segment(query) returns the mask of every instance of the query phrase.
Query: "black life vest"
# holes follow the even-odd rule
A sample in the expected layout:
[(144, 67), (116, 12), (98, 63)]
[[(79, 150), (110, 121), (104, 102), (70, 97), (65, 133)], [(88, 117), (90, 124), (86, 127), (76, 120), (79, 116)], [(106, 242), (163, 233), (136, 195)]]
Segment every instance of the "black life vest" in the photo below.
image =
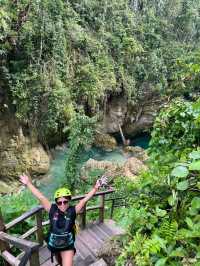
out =
[(56, 204), (52, 204), (49, 214), (50, 224), (50, 230), (47, 239), (47, 245), (50, 250), (50, 251), (55, 252), (66, 250), (70, 247), (74, 247), (75, 237), (74, 227), (75, 223), (76, 215), (75, 207), (69, 207), (65, 213), (61, 212), (58, 208)]

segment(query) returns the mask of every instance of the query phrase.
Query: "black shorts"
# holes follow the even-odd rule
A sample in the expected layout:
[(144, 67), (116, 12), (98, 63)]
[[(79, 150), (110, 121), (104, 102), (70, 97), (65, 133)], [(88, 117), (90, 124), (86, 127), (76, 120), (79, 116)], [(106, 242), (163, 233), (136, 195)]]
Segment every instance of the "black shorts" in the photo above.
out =
[(75, 249), (74, 245), (75, 244), (71, 245), (66, 248), (62, 250), (58, 251), (59, 252), (71, 250), (75, 251), (74, 252), (74, 256), (76, 252), (76, 247)]

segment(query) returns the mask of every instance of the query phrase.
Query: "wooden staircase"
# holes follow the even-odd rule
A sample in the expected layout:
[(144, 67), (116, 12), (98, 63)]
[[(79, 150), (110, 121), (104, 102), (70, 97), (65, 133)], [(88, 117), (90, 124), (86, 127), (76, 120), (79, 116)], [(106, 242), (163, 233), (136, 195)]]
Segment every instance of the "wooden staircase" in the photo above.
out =
[[(9, 265), (16, 266), (44, 266), (57, 265), (56, 261), (55, 259), (53, 265), (50, 259), (50, 253), (45, 245), (43, 230), (43, 227), (49, 224), (49, 221), (43, 221), (43, 206), (38, 206), (25, 213), (7, 224), (3, 224), (3, 219), (0, 214), (0, 256), (3, 258), (5, 266)], [(99, 197), (99, 205), (86, 207), (82, 211), (80, 215), (80, 222), (81, 230), (77, 235), (75, 244), (77, 252), (74, 258), (74, 266), (88, 266), (97, 261), (98, 253), (100, 249), (106, 240), (113, 236), (123, 234), (125, 233), (121, 228), (117, 227), (114, 221), (110, 219), (105, 221), (104, 218), (105, 206), (108, 201), (112, 201), (110, 210), (111, 212), (111, 218), (113, 213), (114, 207), (119, 207), (120, 205), (115, 203), (122, 198), (112, 198), (106, 199), (106, 195), (114, 192), (114, 190), (109, 190), (107, 191), (99, 192), (94, 195), (95, 197)], [(27, 219), (34, 216), (37, 224), (22, 235), (14, 236), (9, 233), (10, 229), (23, 222)], [(95, 210), (99, 210), (99, 217), (98, 222), (87, 224), (86, 221), (86, 212)], [(23, 251), (17, 256), (13, 256), (12, 251), (13, 247)], [(84, 194), (83, 196), (77, 196), (72, 198), (73, 202), (84, 198)], [(26, 239), (35, 234), (38, 242)]]
[[(107, 220), (103, 223), (94, 223), (89, 225), (82, 231), (77, 235), (75, 244), (77, 252), (74, 258), (74, 266), (87, 266), (92, 264), (98, 260), (98, 253), (105, 241), (112, 237), (117, 235), (124, 234), (123, 230), (117, 226), (113, 220)], [(40, 259), (40, 265), (43, 266), (48, 266), (52, 265), (52, 263), (50, 257), (50, 253), (45, 246), (40, 249), (39, 255)], [(54, 259), (54, 265), (56, 265), (56, 261)]]

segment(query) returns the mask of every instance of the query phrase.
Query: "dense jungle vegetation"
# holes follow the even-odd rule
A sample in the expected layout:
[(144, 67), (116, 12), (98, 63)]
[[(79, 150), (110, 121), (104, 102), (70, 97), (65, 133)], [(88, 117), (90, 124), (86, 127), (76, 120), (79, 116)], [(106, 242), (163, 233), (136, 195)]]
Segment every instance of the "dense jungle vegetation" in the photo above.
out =
[(200, 100), (194, 103), (190, 103), (180, 99), (176, 99), (168, 106), (164, 108), (156, 119), (152, 133), (152, 138), (149, 149), (149, 170), (141, 175), (137, 182), (133, 183), (127, 182), (126, 187), (121, 177), (117, 182), (120, 191), (124, 186), (124, 194), (129, 194), (129, 207), (120, 212), (119, 219), (128, 231), (128, 236), (125, 242), (125, 248), (118, 260), (117, 265), (126, 265), (126, 261), (131, 261), (141, 266), (152, 265), (160, 266), (165, 265), (199, 265), (200, 261), (200, 248), (199, 244), (200, 230), (200, 165)]
[(31, 128), (37, 128), (36, 132), (41, 142), (46, 143), (49, 135), (62, 132), (75, 112), (82, 106), (87, 114), (91, 115), (98, 114), (103, 104), (114, 95), (123, 95), (129, 102), (134, 104), (143, 93), (141, 85), (146, 81), (154, 92), (155, 90), (161, 95), (175, 96), (182, 95), (188, 96), (192, 92), (198, 91), (197, 83), (199, 68), (199, 37), (200, 31), (199, 0), (170, 0), (162, 1), (128, 0), (74, 1), (51, 0), (37, 1), (9, 1), (1, 0), (0, 23), (1, 27), (0, 38), (1, 71), (0, 76), (2, 93), (6, 96), (7, 103), (1, 107), (2, 111), (8, 106), (15, 112), (17, 117)]
[[(2, 114), (9, 109), (28, 129), (34, 130), (41, 143), (46, 144), (52, 135), (61, 135), (71, 129), (69, 136), (70, 144), (70, 155), (66, 165), (69, 183), (73, 186), (76, 182), (72, 179), (72, 175), (77, 177), (76, 163), (78, 159), (78, 153), (90, 142), (95, 122), (109, 99), (116, 95), (123, 95), (130, 104), (135, 104), (143, 93), (142, 84), (147, 83), (154, 92), (161, 96), (168, 98), (168, 102), (157, 117), (153, 129), (149, 152), (149, 171), (142, 173), (136, 183), (130, 183), (120, 176), (116, 182), (116, 187), (128, 196), (129, 207), (117, 213), (116, 218), (122, 221), (129, 234), (123, 241), (123, 248), (116, 264), (122, 266), (131, 261), (139, 266), (186, 265), (200, 265), (200, 217), (199, 213), (200, 207), (200, 103), (198, 99), (200, 90), (200, 0), (102, 0), (98, 1), (78, 0), (38, 0), (34, 1), (0, 0), (0, 94), (4, 95), (5, 101), (0, 110)], [(6, 197), (1, 207), (7, 221), (37, 203), (25, 193), (11, 198)], [(80, 132), (82, 137), (77, 142), (77, 136)]]

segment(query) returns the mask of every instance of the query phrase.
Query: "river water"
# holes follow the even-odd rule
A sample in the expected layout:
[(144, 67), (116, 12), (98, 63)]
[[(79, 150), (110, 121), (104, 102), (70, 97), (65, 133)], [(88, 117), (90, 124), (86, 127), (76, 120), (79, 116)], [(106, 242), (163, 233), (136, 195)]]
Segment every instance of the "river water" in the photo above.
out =
[[(64, 147), (54, 151), (54, 158), (51, 163), (50, 169), (48, 173), (46, 178), (42, 180), (40, 185), (40, 189), (48, 198), (52, 199), (52, 196), (55, 190), (61, 186), (65, 183), (65, 163), (67, 155), (67, 152), (68, 148), (64, 146)], [(122, 146), (118, 146), (116, 149), (110, 152), (105, 151), (101, 149), (93, 147), (87, 151), (82, 154), (80, 164), (80, 166), (84, 164), (87, 160), (91, 158), (97, 160), (106, 160), (115, 162), (120, 163), (118, 164), (123, 163), (127, 159), (124, 155), (122, 151)], [(130, 145), (135, 146), (139, 146), (145, 149), (148, 148), (148, 145), (150, 138), (148, 135), (142, 135), (142, 136), (132, 139)]]

